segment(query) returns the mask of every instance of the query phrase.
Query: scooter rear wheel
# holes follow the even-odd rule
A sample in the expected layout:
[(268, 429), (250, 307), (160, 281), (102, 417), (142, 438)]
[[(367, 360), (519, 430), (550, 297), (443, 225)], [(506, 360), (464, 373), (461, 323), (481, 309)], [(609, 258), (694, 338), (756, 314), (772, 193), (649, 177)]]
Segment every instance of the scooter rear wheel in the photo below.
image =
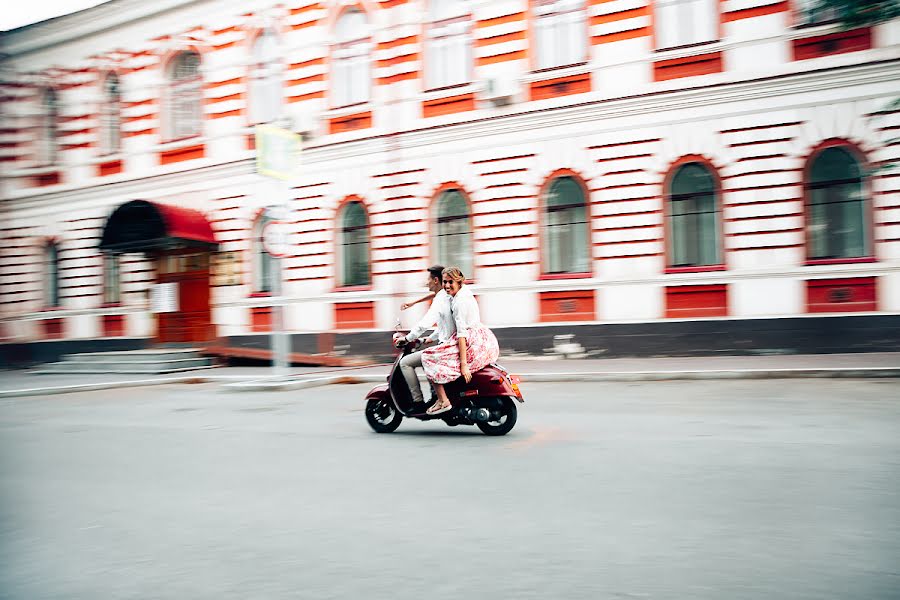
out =
[(512, 399), (507, 397), (502, 399), (501, 407), (498, 418), (484, 422), (481, 421), (477, 422), (477, 427), (485, 434), (491, 436), (501, 436), (506, 434), (513, 429), (517, 420), (517, 409), (515, 403)]
[(399, 426), (403, 418), (403, 416), (389, 400), (379, 399), (375, 398), (368, 401), (365, 410), (365, 415), (368, 423), (373, 430), (378, 433), (390, 433), (396, 430)]

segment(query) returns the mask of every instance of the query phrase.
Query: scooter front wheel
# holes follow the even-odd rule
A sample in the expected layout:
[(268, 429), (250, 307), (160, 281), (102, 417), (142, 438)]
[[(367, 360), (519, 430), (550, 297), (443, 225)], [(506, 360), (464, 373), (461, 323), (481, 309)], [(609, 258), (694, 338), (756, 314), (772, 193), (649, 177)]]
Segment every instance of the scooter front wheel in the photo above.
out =
[(501, 408), (496, 414), (492, 415), (492, 419), (488, 421), (481, 421), (477, 422), (478, 428), (485, 434), (491, 436), (501, 436), (506, 434), (513, 429), (517, 420), (517, 409), (514, 401), (510, 398), (503, 398), (501, 404)]
[(374, 398), (367, 402), (365, 410), (365, 415), (368, 423), (373, 430), (378, 433), (390, 433), (396, 430), (399, 426), (403, 418), (403, 416), (389, 400)]

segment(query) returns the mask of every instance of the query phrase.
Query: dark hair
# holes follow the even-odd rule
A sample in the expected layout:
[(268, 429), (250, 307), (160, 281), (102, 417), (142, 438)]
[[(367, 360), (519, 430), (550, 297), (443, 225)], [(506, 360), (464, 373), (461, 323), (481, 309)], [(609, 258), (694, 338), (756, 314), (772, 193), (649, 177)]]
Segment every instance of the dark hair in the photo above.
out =
[(442, 265), (434, 265), (427, 269), (431, 278), (441, 279), (444, 268)]

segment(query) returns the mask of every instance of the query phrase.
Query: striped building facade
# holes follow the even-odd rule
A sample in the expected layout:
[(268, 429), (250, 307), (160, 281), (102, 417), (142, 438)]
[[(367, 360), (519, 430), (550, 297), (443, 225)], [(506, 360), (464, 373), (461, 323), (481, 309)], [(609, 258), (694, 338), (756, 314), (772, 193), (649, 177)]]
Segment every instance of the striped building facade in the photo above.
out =
[[(0, 336), (4, 342), (115, 339), (205, 343), (217, 338), (237, 347), (272, 328), (272, 305), (284, 303), (286, 329), (316, 340), (304, 353), (334, 350), (334, 333), (393, 329), (401, 302), (421, 294), (425, 268), (436, 262), (462, 263), (479, 299), (483, 317), (510, 350), (547, 346), (550, 333), (573, 332), (587, 347), (605, 351), (591, 336), (658, 334), (673, 341), (647, 352), (676, 352), (679, 336), (702, 323), (719, 337), (761, 327), (792, 336), (793, 328), (897, 328), (900, 288), (900, 112), (892, 102), (900, 93), (900, 22), (846, 31), (802, 2), (763, 0), (348, 0), (336, 1), (114, 0), (105, 5), (3, 34), (0, 92), (0, 215)], [(254, 125), (268, 122), (286, 126), (304, 137), (298, 175), (285, 184), (256, 173)], [(264, 252), (263, 230), (276, 217), (287, 222), (283, 296), (273, 294), (274, 265)], [(169, 313), (152, 312), (160, 284), (170, 284)], [(773, 337), (744, 349), (764, 349), (780, 342)], [(425, 309), (420, 304), (403, 317), (407, 325)], [(271, 208), (287, 200), (288, 212), (280, 217)]]

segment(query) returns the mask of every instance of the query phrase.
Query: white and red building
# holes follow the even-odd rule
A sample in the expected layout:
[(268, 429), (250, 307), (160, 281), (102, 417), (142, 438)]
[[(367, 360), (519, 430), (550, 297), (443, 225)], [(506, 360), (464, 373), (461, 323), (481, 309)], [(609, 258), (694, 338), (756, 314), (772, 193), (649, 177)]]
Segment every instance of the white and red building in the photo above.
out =
[[(485, 319), (508, 350), (538, 349), (563, 331), (600, 354), (884, 348), (900, 340), (900, 176), (900, 111), (890, 103), (900, 95), (900, 22), (846, 31), (797, 0), (250, 0), (115, 0), (91, 9), (8, 32), (0, 38), (0, 215), (0, 335), (7, 345), (46, 341), (226, 341), (230, 347), (253, 345), (271, 327), (272, 303), (285, 302), (286, 327), (296, 334), (294, 350), (310, 354), (345, 344), (365, 352), (369, 331), (393, 328), (401, 301), (422, 293), (424, 269), (433, 263), (458, 264), (472, 281)], [(281, 123), (304, 136), (299, 174), (287, 187), (256, 172), (253, 130), (260, 123)], [(272, 263), (262, 244), (262, 229), (287, 193), (290, 209), (283, 300), (272, 297)], [(168, 282), (176, 311), (151, 313), (151, 289)]]

